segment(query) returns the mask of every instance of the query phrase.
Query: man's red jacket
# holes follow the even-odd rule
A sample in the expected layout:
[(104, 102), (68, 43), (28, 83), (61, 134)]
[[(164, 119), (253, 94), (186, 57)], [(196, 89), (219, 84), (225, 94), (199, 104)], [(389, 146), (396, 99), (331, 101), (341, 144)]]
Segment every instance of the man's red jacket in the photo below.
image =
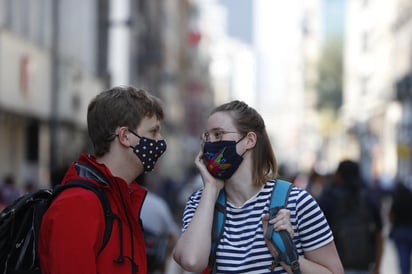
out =
[[(114, 177), (106, 166), (96, 162), (93, 156), (82, 154), (77, 163), (90, 165), (104, 175), (108, 183), (104, 185), (92, 179), (88, 180), (103, 187), (111, 205), (112, 212), (120, 218), (121, 224), (117, 221), (113, 221), (113, 227), (110, 238), (103, 250), (98, 254), (99, 250), (102, 245), (105, 228), (105, 220), (101, 203), (96, 194), (89, 190), (77, 187), (67, 189), (58, 195), (45, 214), (42, 221), (39, 238), (39, 254), (42, 274), (78, 274), (85, 273), (114, 274), (147, 273), (147, 267), (143, 234), (139, 218), (142, 205), (147, 191), (136, 183), (129, 184), (119, 177)], [(73, 180), (84, 179), (78, 173), (74, 162), (69, 168), (62, 182), (64, 184)], [(119, 256), (124, 259), (116, 262)]]

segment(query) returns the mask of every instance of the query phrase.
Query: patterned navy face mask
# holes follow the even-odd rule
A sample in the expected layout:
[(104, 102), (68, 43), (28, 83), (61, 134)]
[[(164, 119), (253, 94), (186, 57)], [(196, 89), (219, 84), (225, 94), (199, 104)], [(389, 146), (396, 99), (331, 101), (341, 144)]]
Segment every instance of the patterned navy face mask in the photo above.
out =
[(137, 156), (140, 160), (143, 166), (145, 172), (149, 172), (153, 170), (157, 161), (160, 157), (165, 151), (167, 146), (165, 140), (156, 140), (144, 137), (139, 136), (138, 134), (134, 132), (129, 129), (129, 131), (140, 139), (139, 143), (135, 146), (130, 146), (133, 150), (133, 151)]
[(214, 177), (218, 179), (224, 180), (228, 179), (233, 175), (240, 165), (244, 158), (236, 152), (236, 145), (245, 137), (243, 137), (238, 141), (224, 141), (208, 142), (204, 143), (203, 152), (203, 159), (208, 170), (210, 174)]

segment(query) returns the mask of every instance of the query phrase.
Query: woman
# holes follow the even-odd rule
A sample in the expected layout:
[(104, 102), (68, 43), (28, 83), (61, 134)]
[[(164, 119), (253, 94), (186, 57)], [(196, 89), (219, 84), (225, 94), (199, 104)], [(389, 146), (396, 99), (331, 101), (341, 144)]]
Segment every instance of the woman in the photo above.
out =
[[(226, 215), (227, 217), (222, 238), (218, 244), (216, 255), (217, 273), (292, 273), (291, 268), (283, 263), (272, 271), (271, 267), (275, 253), (274, 248), (269, 249), (265, 242), (264, 235), (268, 222), (268, 210), (271, 192), (276, 180), (272, 179), (277, 175), (277, 163), (261, 116), (252, 108), (240, 101), (233, 101), (215, 108), (208, 118), (205, 132), (202, 137), (202, 148), (195, 161), (203, 179), (204, 187), (191, 195), (186, 205), (183, 217), (183, 232), (174, 249), (174, 258), (186, 271), (200, 272), (207, 268), (211, 243), (211, 234), (214, 206), (220, 191), (223, 187), (227, 198)], [(290, 229), (289, 216), (293, 231), (289, 231), (294, 237), (294, 242), (299, 253), (299, 261), (301, 273), (344, 273), (334, 244), (332, 234), (322, 212), (312, 197), (304, 190), (293, 187), (288, 200), (287, 210), (281, 210), (275, 218), (269, 221), (269, 225), (273, 225), (275, 230)]]

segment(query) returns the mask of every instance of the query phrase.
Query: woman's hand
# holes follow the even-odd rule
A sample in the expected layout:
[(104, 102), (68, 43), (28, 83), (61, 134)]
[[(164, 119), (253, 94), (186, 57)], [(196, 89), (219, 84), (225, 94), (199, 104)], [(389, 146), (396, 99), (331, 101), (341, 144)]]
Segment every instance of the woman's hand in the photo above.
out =
[(263, 223), (264, 233), (266, 233), (267, 226), (269, 225), (273, 225), (273, 229), (276, 231), (286, 230), (288, 232), (292, 239), (293, 239), (294, 235), (294, 231), (290, 221), (290, 211), (287, 209), (282, 208), (278, 212), (274, 219), (269, 220), (269, 214), (265, 214), (263, 218)]
[(274, 230), (278, 231), (285, 230), (289, 233), (290, 236), (293, 240), (294, 235), (294, 231), (290, 221), (290, 211), (287, 209), (285, 209), (284, 208), (279, 210), (276, 216), (271, 220), (269, 220), (269, 224), (273, 225), (274, 229)]
[(201, 149), (196, 157), (195, 162), (195, 164), (199, 171), (203, 181), (204, 186), (205, 188), (208, 183), (217, 187), (219, 191), (223, 188), (224, 184), (224, 182), (215, 178), (211, 175), (207, 169), (203, 159), (203, 157), (202, 159), (203, 153), (202, 149)]
[[(276, 231), (286, 230), (293, 240), (294, 234), (293, 228), (290, 221), (290, 211), (287, 209), (280, 209), (274, 219), (269, 220), (269, 214), (265, 214), (263, 217), (262, 222), (264, 233), (265, 236), (266, 234), (268, 226), (269, 225), (273, 226), (273, 229)], [(274, 257), (278, 257), (278, 253), (277, 251), (274, 247), (270, 239), (268, 239), (265, 237), (265, 241), (271, 253)]]

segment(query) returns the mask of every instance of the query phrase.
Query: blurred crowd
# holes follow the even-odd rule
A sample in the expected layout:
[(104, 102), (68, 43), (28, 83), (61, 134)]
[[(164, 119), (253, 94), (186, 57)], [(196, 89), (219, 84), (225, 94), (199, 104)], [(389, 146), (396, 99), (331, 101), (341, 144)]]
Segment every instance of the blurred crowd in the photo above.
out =
[(29, 192), (33, 191), (36, 187), (34, 183), (30, 181), (31, 180), (26, 181), (23, 187), (18, 186), (16, 182), (14, 177), (11, 175), (6, 175), (0, 183), (0, 210), (1, 210), (12, 203), (15, 200), (23, 194)]

